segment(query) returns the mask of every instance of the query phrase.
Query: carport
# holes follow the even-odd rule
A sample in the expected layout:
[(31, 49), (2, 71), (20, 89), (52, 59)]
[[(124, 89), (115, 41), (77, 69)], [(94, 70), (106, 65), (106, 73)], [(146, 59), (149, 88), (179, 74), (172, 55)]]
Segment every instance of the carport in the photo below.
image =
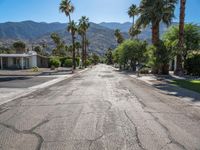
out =
[(26, 54), (0, 54), (0, 64), (1, 70), (6, 69), (20, 69), (29, 68), (29, 63), (30, 55)]

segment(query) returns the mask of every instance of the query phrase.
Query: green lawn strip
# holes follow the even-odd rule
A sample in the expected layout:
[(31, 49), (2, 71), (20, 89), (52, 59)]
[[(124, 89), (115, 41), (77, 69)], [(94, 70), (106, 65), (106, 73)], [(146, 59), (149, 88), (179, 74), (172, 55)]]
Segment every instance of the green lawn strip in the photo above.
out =
[(177, 86), (191, 90), (196, 92), (200, 93), (200, 80), (173, 80), (172, 83), (173, 85), (177, 85)]

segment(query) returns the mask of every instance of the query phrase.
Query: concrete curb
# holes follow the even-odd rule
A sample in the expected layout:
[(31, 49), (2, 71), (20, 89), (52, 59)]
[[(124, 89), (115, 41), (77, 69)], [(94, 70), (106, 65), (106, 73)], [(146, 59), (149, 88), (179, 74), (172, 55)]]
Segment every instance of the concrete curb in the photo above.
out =
[(2, 102), (0, 102), (0, 106), (7, 103), (15, 100), (28, 95), (39, 90), (43, 89), (58, 83), (65, 80), (69, 80), (81, 74), (82, 73), (83, 73), (89, 70), (89, 68), (87, 68), (85, 69), (80, 71), (74, 74), (72, 74), (69, 76), (60, 78), (54, 79), (50, 81), (48, 81), (39, 85), (38, 85), (31, 87), (27, 88), (27, 90), (25, 91), (23, 91), (23, 93), (18, 95), (14, 97), (9, 99)]

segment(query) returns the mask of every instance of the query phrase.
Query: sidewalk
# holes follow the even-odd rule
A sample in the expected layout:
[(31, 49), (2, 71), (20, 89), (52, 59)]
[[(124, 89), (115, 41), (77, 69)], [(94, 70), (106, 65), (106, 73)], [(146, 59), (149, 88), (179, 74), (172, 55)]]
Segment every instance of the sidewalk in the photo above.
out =
[(193, 104), (199, 107), (200, 105), (200, 94), (196, 92), (183, 88), (170, 84), (171, 81), (175, 79), (184, 79), (186, 78), (181, 78), (173, 75), (172, 77), (171, 75), (165, 76), (156, 76), (151, 74), (147, 75), (140, 75), (139, 77), (135, 74), (129, 74), (129, 76), (140, 81), (145, 83), (155, 88), (160, 92), (165, 94), (168, 95), (175, 96), (181, 100), (183, 100), (192, 104), (193, 106)]
[(55, 74), (61, 72), (66, 72), (66, 71), (70, 72), (71, 70), (71, 68), (67, 68), (59, 67), (58, 69), (52, 70), (49, 68), (38, 68), (39, 70), (34, 72), (33, 69), (17, 70), (0, 70), (0, 76), (31, 76), (44, 75), (48, 75)]
[(5, 103), (9, 102), (13, 100), (27, 95), (38, 90), (45, 88), (60, 82), (64, 80), (69, 79), (79, 74), (88, 70), (89, 69), (86, 69), (82, 70), (78, 70), (73, 74), (61, 75), (57, 75), (49, 76), (51, 75), (41, 76), (42, 77), (48, 77), (46, 78), (51, 77), (49, 78), (55, 77), (55, 79), (53, 79), (44, 83), (40, 84), (27, 88), (0, 88), (0, 105), (4, 104)]

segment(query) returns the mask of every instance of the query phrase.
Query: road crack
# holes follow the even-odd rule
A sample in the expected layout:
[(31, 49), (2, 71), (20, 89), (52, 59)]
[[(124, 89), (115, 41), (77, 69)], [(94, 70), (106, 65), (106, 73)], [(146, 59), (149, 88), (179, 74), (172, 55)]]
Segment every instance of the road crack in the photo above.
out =
[(129, 116), (125, 110), (124, 109), (124, 113), (127, 118), (131, 123), (134, 127), (135, 129), (135, 135), (138, 146), (143, 150), (146, 150), (143, 146), (139, 138), (138, 130), (136, 125)]
[(167, 146), (167, 145), (172, 143), (176, 145), (182, 149), (187, 150), (184, 145), (181, 144), (174, 139), (171, 135), (169, 130), (165, 125), (160, 122), (159, 118), (157, 118), (157, 117), (152, 114), (154, 113), (149, 112), (150, 115), (151, 113), (151, 115), (154, 119), (165, 131), (167, 135), (169, 140), (171, 141), (164, 146), (164, 147)]
[(33, 131), (35, 130), (35, 129), (43, 125), (49, 121), (50, 120), (47, 120), (43, 121), (35, 126), (29, 130), (19, 130), (13, 126), (3, 123), (0, 122), (0, 125), (4, 126), (4, 127), (9, 129), (16, 133), (17, 134), (22, 134), (31, 135), (35, 136), (38, 140), (38, 142), (36, 146), (36, 149), (34, 150), (40, 150), (43, 142), (44, 142), (44, 141), (43, 137), (39, 134)]

